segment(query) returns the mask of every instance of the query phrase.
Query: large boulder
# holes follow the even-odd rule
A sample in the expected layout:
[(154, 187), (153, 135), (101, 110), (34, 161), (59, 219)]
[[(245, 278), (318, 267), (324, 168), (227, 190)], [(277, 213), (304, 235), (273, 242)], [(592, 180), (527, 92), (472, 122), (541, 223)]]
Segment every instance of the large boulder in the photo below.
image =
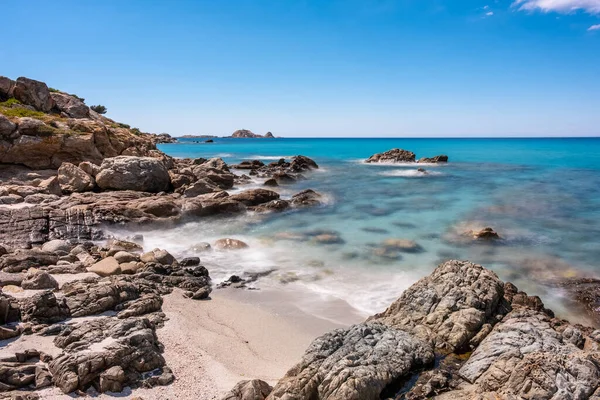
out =
[(67, 162), (63, 162), (58, 170), (58, 179), (63, 192), (68, 193), (87, 191), (93, 189), (94, 185), (92, 177), (75, 165)]
[(146, 192), (159, 192), (168, 190), (170, 186), (170, 177), (167, 169), (163, 162), (155, 158), (147, 157), (120, 156), (112, 158), (107, 158), (102, 162), (100, 171), (96, 177), (97, 185), (101, 188), (107, 190), (130, 190)]
[(4, 101), (12, 97), (16, 82), (6, 77), (2, 76), (0, 76), (0, 101)]
[(34, 290), (45, 289), (58, 289), (59, 285), (55, 278), (45, 271), (38, 270), (27, 273), (21, 285), (22, 289), (30, 289)]
[(74, 96), (59, 92), (55, 92), (50, 94), (56, 105), (59, 110), (65, 113), (69, 116), (73, 118), (89, 118), (90, 114), (90, 109), (78, 98)]
[(235, 385), (233, 389), (224, 396), (221, 400), (265, 400), (272, 390), (272, 387), (268, 383), (258, 379), (254, 379), (242, 381)]
[(375, 154), (368, 158), (365, 162), (368, 163), (383, 163), (381, 162), (390, 163), (394, 163), (415, 162), (416, 157), (415, 153), (405, 150), (396, 148), (382, 153)]
[(24, 104), (32, 106), (37, 110), (44, 112), (50, 112), (56, 104), (50, 95), (50, 91), (45, 83), (27, 78), (23, 77), (19, 77), (16, 82), (13, 94), (15, 98)]

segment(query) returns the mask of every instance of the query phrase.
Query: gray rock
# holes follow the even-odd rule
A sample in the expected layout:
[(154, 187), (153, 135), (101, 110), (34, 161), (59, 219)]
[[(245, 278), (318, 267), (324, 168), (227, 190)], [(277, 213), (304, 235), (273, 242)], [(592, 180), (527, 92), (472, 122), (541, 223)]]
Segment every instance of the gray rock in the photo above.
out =
[(77, 166), (87, 174), (93, 177), (95, 177), (101, 170), (100, 166), (99, 166), (88, 161), (84, 161)]
[(11, 273), (0, 271), (0, 285), (1, 287), (9, 285), (21, 286), (21, 284), (24, 278), (25, 278), (24, 274), (20, 273)]
[(102, 277), (104, 277), (118, 274), (122, 273), (120, 268), (119, 263), (115, 257), (107, 257), (95, 263), (91, 266), (87, 268), (87, 272), (93, 272), (97, 274)]
[(347, 329), (338, 329), (324, 335), (314, 341), (307, 350), (301, 361), (286, 374), (273, 389), (268, 399), (296, 400), (305, 399), (350, 400), (376, 400), (387, 385), (419, 368), (430, 365), (434, 359), (433, 347), (406, 332), (400, 331), (379, 323), (370, 322), (353, 326)]
[(50, 291), (46, 291), (34, 295), (30, 297), (19, 300), (21, 313), (21, 320), (24, 322), (30, 322), (36, 325), (41, 324), (51, 324), (59, 322), (71, 317), (70, 309), (64, 299), (57, 299), (55, 295)]
[(119, 264), (131, 262), (136, 261), (138, 260), (138, 256), (137, 256), (125, 251), (117, 251), (119, 252), (115, 253), (113, 257), (116, 259)]
[(0, 76), (0, 101), (4, 101), (12, 97), (13, 97), (14, 87), (15, 89), (16, 82), (6, 77), (2, 76)]
[(311, 189), (307, 189), (292, 196), (291, 203), (294, 207), (307, 207), (320, 205), (322, 201), (323, 196), (317, 192)]
[(266, 203), (270, 201), (279, 199), (279, 194), (273, 191), (264, 189), (251, 189), (240, 193), (233, 195), (229, 197), (230, 200), (237, 201), (246, 205), (247, 206), (255, 206), (261, 204)]
[(219, 187), (207, 179), (200, 179), (194, 183), (186, 189), (183, 193), (185, 197), (196, 197), (200, 195), (215, 192), (222, 191)]
[(176, 262), (175, 258), (169, 253), (165, 250), (157, 249), (152, 250), (152, 251), (145, 253), (140, 256), (140, 261), (148, 263), (159, 263), (165, 265), (171, 265)]
[(97, 185), (101, 188), (107, 190), (130, 190), (146, 192), (159, 192), (168, 190), (170, 185), (170, 177), (168, 171), (163, 162), (158, 159), (146, 157), (120, 156), (106, 159), (101, 163), (101, 170), (96, 176)]

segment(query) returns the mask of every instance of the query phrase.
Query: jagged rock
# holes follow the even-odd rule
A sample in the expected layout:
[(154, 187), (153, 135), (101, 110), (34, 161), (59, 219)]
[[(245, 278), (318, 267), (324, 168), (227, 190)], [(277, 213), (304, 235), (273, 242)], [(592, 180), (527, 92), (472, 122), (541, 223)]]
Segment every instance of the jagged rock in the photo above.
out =
[(58, 289), (59, 285), (55, 278), (51, 276), (48, 272), (44, 271), (36, 270), (38, 271), (31, 271), (26, 274), (21, 286), (24, 289), (30, 289), (34, 290), (45, 289)]
[(233, 389), (224, 396), (221, 400), (264, 400), (269, 395), (273, 388), (267, 383), (258, 379), (249, 380), (241, 381), (235, 385)]
[(38, 189), (42, 190), (45, 193), (53, 195), (61, 196), (62, 194), (62, 190), (57, 176), (54, 176), (42, 181), (38, 186)]
[(50, 291), (43, 291), (45, 292), (38, 293), (30, 297), (26, 298), (20, 300), (21, 320), (24, 322), (30, 322), (36, 325), (41, 324), (51, 324), (65, 320), (67, 318), (71, 317), (70, 309), (64, 299), (57, 299), (55, 295)]
[(140, 201), (135, 207), (147, 214), (154, 216), (158, 218), (164, 218), (175, 217), (180, 215), (181, 209), (178, 203), (171, 198), (163, 197), (155, 197)]
[(64, 295), (64, 299), (73, 317), (78, 317), (97, 314), (114, 309), (119, 305), (128, 301), (134, 300), (140, 297), (140, 285), (134, 283), (122, 276), (118, 275), (102, 279), (89, 279), (65, 283), (61, 289)]
[(125, 372), (123, 370), (120, 366), (113, 366), (100, 374), (98, 386), (98, 392), (102, 393), (107, 391), (114, 392), (121, 392), (123, 388), (123, 383), (125, 382), (126, 378)]
[(270, 201), (279, 199), (279, 194), (273, 191), (268, 190), (264, 189), (250, 189), (252, 190), (247, 190), (241, 193), (230, 196), (229, 197), (230, 200), (241, 202), (247, 206), (255, 206), (261, 204), (266, 203)]
[(382, 153), (375, 154), (368, 158), (365, 162), (368, 163), (379, 163), (383, 162), (392, 163), (415, 162), (416, 157), (414, 153), (406, 150), (396, 148)]
[(10, 194), (6, 196), (0, 196), (0, 204), (10, 205), (15, 204), (21, 203), (25, 200), (21, 196), (14, 194)]
[(246, 243), (240, 240), (229, 238), (224, 238), (216, 241), (213, 245), (215, 249), (220, 250), (235, 250), (244, 249), (249, 247)]
[(57, 108), (62, 112), (66, 113), (69, 117), (74, 118), (90, 118), (90, 111), (89, 107), (84, 104), (80, 99), (74, 96), (59, 92), (53, 92), (49, 94), (55, 103)]
[(183, 259), (178, 263), (183, 267), (192, 267), (200, 265), (200, 258), (198, 257), (187, 257)]
[(307, 207), (321, 205), (322, 195), (311, 189), (307, 189), (292, 196), (291, 204), (296, 207)]
[[(85, 390), (93, 384), (99, 389), (114, 385), (118, 382), (121, 386), (139, 384), (142, 379), (142, 374), (164, 366), (165, 362), (160, 352), (160, 345), (157, 339), (154, 326), (147, 318), (132, 318), (120, 320), (112, 318), (102, 318), (81, 323), (74, 327), (68, 327), (60, 333), (55, 340), (56, 345), (65, 349), (63, 353), (50, 362), (49, 368), (54, 378), (55, 384), (66, 394), (78, 389)], [(120, 371), (111, 367), (120, 367), (124, 373), (126, 379), (122, 379)], [(105, 345), (106, 338), (113, 338)], [(93, 346), (95, 351), (86, 351)]]
[(50, 112), (55, 105), (55, 103), (51, 96), (48, 88), (46, 84), (42, 82), (23, 77), (19, 77), (16, 82), (13, 92), (14, 97), (22, 103), (28, 105), (32, 106), (37, 110), (44, 112)]
[(139, 298), (126, 303), (124, 303), (118, 306), (117, 309), (124, 308), (124, 310), (119, 312), (117, 316), (119, 319), (129, 318), (133, 316), (139, 316), (157, 311), (161, 309), (163, 302), (162, 298), (160, 295), (153, 293), (149, 294), (144, 294)]
[(432, 274), (420, 280), (404, 292), (401, 297), (384, 312), (368, 319), (382, 322), (397, 329), (405, 330), (424, 340), (429, 341), (438, 349), (451, 352), (470, 349), (478, 344), (481, 339), (478, 335), (484, 325), (492, 326), (510, 310), (504, 297), (504, 285), (495, 274), (479, 265), (458, 261), (448, 261), (437, 267)]
[(319, 169), (318, 164), (313, 160), (305, 156), (299, 155), (294, 157), (293, 157), (289, 167), (291, 171), (296, 172), (307, 171), (313, 169)]
[(279, 186), (279, 185), (276, 179), (272, 178), (269, 179), (268, 179), (264, 182), (264, 186), (272, 187), (276, 187)]
[(139, 244), (131, 241), (115, 239), (114, 238), (107, 241), (106, 245), (109, 249), (108, 254), (110, 257), (120, 251), (124, 251), (136, 253), (143, 251), (143, 247)]
[(82, 192), (92, 190), (94, 186), (93, 178), (81, 169), (73, 164), (64, 162), (58, 170), (58, 179), (63, 192), (65, 193)]
[(434, 357), (433, 348), (427, 343), (406, 332), (397, 330), (380, 323), (369, 322), (344, 329), (337, 329), (316, 339), (307, 350), (301, 361), (284, 376), (273, 389), (268, 399), (296, 400), (305, 399), (350, 400), (362, 400), (379, 399), (380, 394), (386, 386), (417, 369), (433, 363)]
[(87, 272), (93, 272), (97, 274), (102, 277), (104, 277), (119, 274), (121, 273), (121, 269), (117, 260), (113, 257), (107, 257), (87, 268)]
[(146, 192), (157, 192), (169, 190), (170, 182), (170, 177), (167, 169), (163, 163), (158, 159), (147, 157), (120, 156), (106, 159), (101, 164), (101, 171), (97, 174), (96, 179), (97, 184), (101, 189), (126, 190), (130, 190)]

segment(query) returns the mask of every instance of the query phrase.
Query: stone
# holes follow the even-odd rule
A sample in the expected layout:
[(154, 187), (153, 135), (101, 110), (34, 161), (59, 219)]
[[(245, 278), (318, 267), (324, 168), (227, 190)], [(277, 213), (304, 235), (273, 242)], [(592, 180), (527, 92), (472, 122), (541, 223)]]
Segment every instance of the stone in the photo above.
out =
[(165, 250), (162, 250), (157, 248), (149, 252), (145, 253), (140, 256), (140, 260), (143, 262), (150, 263), (150, 262), (157, 263), (155, 262), (165, 265), (171, 265), (176, 262), (175, 258), (169, 253)]
[(66, 113), (69, 117), (74, 118), (90, 118), (90, 111), (89, 107), (85, 105), (83, 101), (76, 97), (65, 93), (57, 92), (53, 92), (49, 94), (55, 103), (57, 108), (62, 112)]
[(246, 205), (247, 206), (255, 206), (261, 204), (266, 203), (270, 201), (279, 199), (279, 194), (273, 191), (264, 189), (251, 189), (237, 194), (229, 196), (229, 200), (237, 201)]
[(254, 207), (253, 210), (260, 213), (269, 212), (280, 212), (285, 210), (290, 207), (290, 202), (286, 200), (273, 200), (268, 202)]
[(237, 250), (244, 249), (249, 247), (246, 243), (240, 240), (229, 238), (218, 239), (214, 244), (214, 248), (218, 250)]
[(233, 389), (224, 396), (221, 400), (265, 400), (266, 398), (271, 392), (273, 388), (267, 383), (258, 379), (249, 380), (241, 381), (235, 385)]
[(232, 167), (238, 169), (250, 169), (250, 170), (259, 168), (264, 167), (265, 164), (262, 161), (258, 160), (251, 160), (249, 161), (243, 161), (237, 165), (233, 165)]
[(61, 187), (57, 176), (54, 176), (44, 180), (38, 185), (38, 189), (39, 189), (48, 194), (56, 195), (57, 196), (61, 196), (62, 194), (62, 189)]
[(21, 286), (21, 284), (25, 277), (24, 274), (20, 273), (10, 273), (2, 271), (0, 271), (0, 287), (9, 286), (7, 285)]
[(15, 89), (16, 82), (6, 77), (2, 76), (0, 76), (0, 101), (5, 101), (12, 97), (13, 97), (14, 87)]
[(381, 162), (390, 163), (410, 163), (415, 162), (416, 157), (414, 153), (406, 150), (396, 148), (382, 153), (375, 154), (368, 158), (365, 162), (368, 163), (383, 163)]
[(121, 366), (113, 366), (100, 374), (98, 386), (98, 392), (102, 393), (110, 391), (111, 392), (121, 392), (123, 388), (123, 384), (126, 379), (125, 373)]
[(107, 190), (130, 190), (146, 192), (159, 192), (168, 190), (170, 185), (170, 177), (168, 171), (163, 162), (157, 159), (148, 157), (119, 156), (105, 159), (101, 165), (101, 171), (97, 174), (96, 179), (97, 185), (101, 188)]
[(20, 203), (24, 202), (24, 198), (20, 196), (15, 194), (10, 194), (6, 196), (0, 196), (0, 204), (11, 205)]
[(317, 192), (311, 189), (307, 189), (292, 196), (291, 200), (291, 204), (295, 207), (307, 207), (320, 205), (322, 202), (323, 196)]
[(64, 299), (73, 317), (79, 317), (97, 314), (107, 311), (114, 310), (119, 307), (128, 302), (138, 299), (140, 296), (142, 282), (138, 283), (133, 283), (130, 276), (116, 275), (101, 279), (96, 278), (74, 281), (63, 284), (61, 291), (64, 295)]
[(434, 362), (434, 354), (432, 346), (406, 332), (394, 329), (380, 323), (368, 322), (345, 329), (337, 329), (318, 338), (310, 345), (300, 362), (289, 370), (273, 389), (267, 399), (282, 399), (373, 400), (378, 399), (385, 387), (419, 368), (428, 366)]
[(204, 242), (200, 242), (191, 247), (190, 250), (196, 252), (202, 253), (203, 252), (211, 251), (212, 249), (210, 243)]
[(17, 125), (9, 120), (8, 118), (1, 114), (0, 115), (0, 139), (3, 138), (10, 138), (17, 128)]
[(113, 257), (108, 257), (100, 261), (87, 268), (87, 272), (93, 272), (97, 274), (102, 277), (104, 277), (119, 274), (121, 273), (121, 269), (117, 260)]
[(222, 191), (219, 187), (210, 181), (206, 179), (200, 179), (194, 183), (186, 189), (183, 193), (185, 197), (196, 197), (200, 195), (215, 192)]
[(26, 274), (24, 279), (21, 284), (22, 289), (30, 289), (34, 290), (45, 289), (58, 289), (59, 285), (55, 278), (45, 271), (38, 270), (36, 271), (31, 271)]
[(35, 109), (46, 113), (51, 111), (56, 104), (50, 95), (50, 91), (45, 83), (27, 78), (23, 77), (19, 77), (16, 81), (13, 93), (14, 97), (22, 103), (28, 105), (33, 106)]
[(70, 308), (67, 304), (64, 298), (58, 300), (52, 291), (43, 291), (45, 292), (38, 293), (30, 297), (24, 298), (19, 300), (22, 322), (29, 322), (36, 325), (41, 324), (51, 324), (63, 321), (71, 316)]
[(448, 156), (446, 155), (440, 155), (433, 157), (429, 158), (425, 157), (419, 159), (418, 162), (421, 163), (444, 163), (448, 162)]
[(187, 257), (183, 259), (178, 263), (183, 267), (187, 267), (196, 266), (200, 265), (200, 258), (198, 257)]
[(59, 251), (61, 251), (70, 252), (72, 247), (66, 240), (57, 239), (46, 242), (42, 247), (41, 250), (45, 252), (51, 253), (55, 253)]
[(297, 156), (293, 157), (289, 167), (291, 171), (295, 172), (299, 172), (306, 171), (313, 169), (318, 169), (319, 167), (315, 161), (307, 157), (302, 155)]
[(139, 257), (135, 255), (125, 251), (118, 251), (118, 252), (113, 255), (113, 256), (119, 264), (121, 264), (131, 262), (138, 261)]
[(36, 249), (20, 249), (12, 253), (0, 257), (0, 270), (7, 272), (20, 272), (33, 267), (38, 268), (41, 266), (55, 265), (58, 261), (58, 256), (51, 252), (47, 252)]
[(386, 249), (397, 250), (402, 252), (415, 253), (419, 253), (425, 250), (416, 242), (412, 240), (395, 238), (391, 238), (383, 241), (382, 247)]
[(479, 231), (471, 231), (470, 234), (474, 239), (491, 240), (501, 239), (500, 238), (500, 236), (492, 229), (493, 228), (487, 227)]
[(58, 180), (63, 192), (66, 193), (82, 192), (92, 190), (94, 186), (93, 178), (81, 169), (73, 164), (65, 162), (63, 162), (58, 170)]
[(272, 178), (270, 178), (266, 180), (263, 185), (266, 186), (271, 187), (275, 187), (279, 186), (279, 185), (276, 179)]
[(100, 166), (92, 163), (88, 161), (82, 161), (78, 166), (78, 167), (91, 177), (95, 177), (101, 170)]
[(140, 262), (130, 262), (120, 263), (121, 272), (124, 274), (135, 274), (138, 270), (144, 266), (144, 264)]

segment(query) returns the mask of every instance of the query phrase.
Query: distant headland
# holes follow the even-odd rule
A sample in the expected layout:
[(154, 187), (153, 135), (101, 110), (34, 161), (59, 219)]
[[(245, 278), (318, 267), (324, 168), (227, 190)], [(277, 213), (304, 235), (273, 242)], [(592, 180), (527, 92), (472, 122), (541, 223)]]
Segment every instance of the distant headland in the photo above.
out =
[[(256, 134), (249, 130), (245, 129), (235, 130), (230, 136), (223, 136), (223, 138), (276, 138), (271, 132), (268, 132), (264, 135)], [(179, 138), (206, 139), (212, 139), (217, 138), (220, 136), (210, 135), (184, 135)]]

